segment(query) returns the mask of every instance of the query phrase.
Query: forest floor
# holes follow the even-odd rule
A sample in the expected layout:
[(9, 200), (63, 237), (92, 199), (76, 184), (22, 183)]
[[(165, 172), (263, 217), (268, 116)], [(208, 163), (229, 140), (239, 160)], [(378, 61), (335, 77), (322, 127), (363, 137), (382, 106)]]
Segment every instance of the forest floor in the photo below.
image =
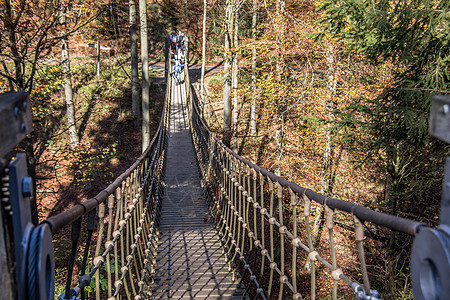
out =
[[(122, 72), (116, 68), (108, 66), (100, 79), (92, 78), (88, 79), (85, 71), (78, 72), (75, 66), (74, 86), (77, 127), (80, 143), (73, 151), (69, 147), (63, 96), (63, 91), (57, 90), (43, 100), (39, 97), (33, 97), (35, 150), (37, 163), (37, 200), (39, 219), (41, 221), (92, 197), (105, 188), (118, 176), (126, 170), (141, 154), (141, 138), (140, 122), (131, 114), (131, 92), (127, 80)], [(150, 93), (153, 106), (151, 110), (151, 135), (155, 133), (159, 123), (165, 92), (162, 87), (152, 85)], [(152, 72), (152, 81), (157, 74)], [(114, 72), (119, 72), (116, 78)]]

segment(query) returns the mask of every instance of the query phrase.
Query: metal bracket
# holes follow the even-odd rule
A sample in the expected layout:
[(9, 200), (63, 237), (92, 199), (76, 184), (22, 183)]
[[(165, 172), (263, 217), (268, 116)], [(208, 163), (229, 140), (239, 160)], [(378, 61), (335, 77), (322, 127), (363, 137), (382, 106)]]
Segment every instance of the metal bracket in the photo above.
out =
[[(411, 270), (413, 290), (415, 299), (442, 299), (447, 298), (450, 293), (450, 286), (447, 279), (450, 278), (450, 157), (447, 157), (445, 166), (441, 205), (440, 224), (437, 229), (425, 228), (421, 229), (417, 234), (413, 244), (411, 258)], [(429, 129), (429, 134), (450, 144), (450, 97), (442, 96), (434, 96), (432, 102)]]
[(10, 200), (12, 209), (12, 213), (15, 250), (16, 264), (16, 275), (18, 299), (26, 299), (26, 292), (27, 288), (26, 283), (26, 255), (29, 237), (34, 227), (31, 222), (31, 213), (29, 201), (29, 197), (25, 197), (24, 192), (30, 182), (30, 179), (27, 175), (26, 158), (23, 153), (19, 153), (10, 163), (8, 167), (9, 171)]
[(9, 176), (10, 198), (12, 212), (16, 265), (16, 275), (18, 299), (54, 299), (54, 256), (51, 231), (47, 224), (42, 224), (36, 227), (31, 222), (30, 197), (32, 193), (32, 185), (31, 178), (27, 176), (26, 157), (23, 153), (19, 153), (9, 164)]

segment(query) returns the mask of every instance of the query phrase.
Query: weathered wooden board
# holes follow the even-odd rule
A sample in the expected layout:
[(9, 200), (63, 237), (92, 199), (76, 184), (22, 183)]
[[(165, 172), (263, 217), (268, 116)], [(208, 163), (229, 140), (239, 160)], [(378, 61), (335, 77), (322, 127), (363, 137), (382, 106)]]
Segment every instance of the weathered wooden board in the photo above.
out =
[(22, 91), (18, 92), (7, 92), (0, 95), (0, 159), (8, 153), (21, 141), (25, 138), (25, 136), (31, 132), (33, 128), (32, 121), (32, 113), (29, 95)]
[(200, 183), (200, 178), (196, 161), (183, 100), (184, 96), (184, 85), (173, 85), (172, 90), (172, 98), (169, 141), (167, 159), (166, 185), (161, 213), (156, 271), (153, 277), (155, 282), (151, 299), (241, 299), (242, 293), (232, 271), (226, 261), (215, 226), (211, 220), (207, 204)]

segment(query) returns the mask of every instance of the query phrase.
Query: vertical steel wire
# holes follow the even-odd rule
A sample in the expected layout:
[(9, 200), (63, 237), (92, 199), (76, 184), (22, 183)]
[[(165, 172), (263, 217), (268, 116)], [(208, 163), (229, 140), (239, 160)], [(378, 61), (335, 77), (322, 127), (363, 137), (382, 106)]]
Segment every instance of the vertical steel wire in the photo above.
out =
[[(116, 195), (117, 207), (114, 224), (113, 233), (113, 238), (116, 238), (117, 234), (121, 234), (117, 231), (119, 224), (119, 219), (121, 219), (122, 205), (122, 189), (124, 185), (124, 183), (122, 183), (120, 187), (116, 190)], [(119, 251), (118, 247), (118, 243), (114, 243), (114, 274), (114, 278), (117, 279), (118, 278), (119, 260), (118, 255), (119, 255), (118, 251)]]
[(287, 276), (285, 276), (285, 253), (284, 236), (287, 229), (284, 225), (283, 206), (283, 190), (281, 185), (277, 181), (276, 185), (277, 191), (279, 218), (280, 228), (279, 226), (280, 240), (280, 269), (281, 271), (279, 285), (279, 295), (278, 300), (282, 300), (284, 285), (287, 281)]
[(355, 238), (357, 242), (358, 253), (360, 261), (361, 266), (361, 270), (363, 278), (363, 285), (366, 295), (370, 295), (370, 285), (368, 277), (367, 268), (365, 260), (364, 249), (364, 230), (363, 225), (361, 221), (358, 217), (354, 216), (355, 232)]
[(265, 263), (265, 254), (263, 253), (267, 251), (265, 247), (266, 243), (265, 242), (265, 232), (264, 219), (264, 215), (263, 210), (265, 209), (264, 204), (264, 190), (265, 178), (260, 172), (259, 176), (260, 182), (260, 215), (261, 235), (261, 245), (262, 249), (260, 253), (261, 253), (261, 261), (260, 276), (260, 280), (263, 280), (264, 271)]
[[(69, 299), (72, 297), (71, 292), (71, 287), (73, 272), (73, 270), (75, 262), (76, 252), (81, 229), (81, 223), (82, 219), (81, 217), (72, 223), (72, 227), (71, 236), (72, 244), (71, 253), (69, 259), (67, 278), (65, 289), (65, 299)], [(29, 282), (30, 286), (36, 286), (30, 283)]]
[[(106, 241), (110, 241), (111, 233), (112, 233), (113, 221), (112, 223), (113, 217), (114, 200), (114, 194), (110, 194), (108, 198), (108, 220), (107, 233), (105, 239)], [(110, 255), (109, 253), (106, 257), (106, 272), (108, 285), (107, 287), (108, 297), (112, 297), (112, 287), (111, 268)]]
[[(105, 205), (104, 202), (99, 205), (98, 213), (99, 223), (99, 228), (97, 237), (97, 241), (94, 258), (94, 266), (97, 265), (99, 258), (101, 248), (101, 244), (103, 239), (104, 229)], [(96, 299), (99, 300), (100, 298), (100, 288), (101, 290), (100, 281), (100, 276), (99, 272), (95, 272), (95, 287)]]
[[(334, 227), (334, 210), (329, 207), (330, 206), (325, 205), (326, 219), (326, 226), (328, 230), (329, 240), (330, 251), (332, 264), (332, 274), (336, 271), (337, 267), (336, 256), (336, 251), (335, 246), (333, 229)], [(337, 280), (332, 276), (333, 280), (332, 293), (332, 298), (333, 300), (337, 300)]]
[(314, 300), (316, 295), (316, 286), (315, 261), (315, 257), (311, 257), (315, 254), (312, 240), (310, 224), (310, 220), (309, 220), (311, 208), (311, 202), (309, 198), (305, 195), (303, 195), (304, 203), (304, 222), (307, 235), (309, 249), (309, 253), (308, 257), (310, 265), (311, 279), (311, 291), (310, 296), (311, 294), (311, 299)]
[[(81, 268), (81, 272), (80, 273), (82, 276), (86, 274), (86, 270), (91, 243), (93, 232), (95, 228), (95, 224), (96, 210), (92, 210), (92, 211), (88, 213), (87, 229), (88, 233), (87, 240), (85, 246)], [(83, 300), (85, 299), (85, 288), (82, 288), (80, 297)]]
[(295, 300), (301, 299), (302, 298), (300, 293), (298, 293), (297, 286), (297, 248), (294, 241), (298, 240), (298, 219), (297, 208), (299, 199), (297, 195), (293, 192), (291, 188), (289, 188), (289, 192), (291, 200), (292, 212), (293, 227), (292, 254), (292, 260), (291, 264), (292, 274), (293, 298)]
[(274, 185), (272, 181), (273, 180), (268, 179), (270, 196), (269, 205), (269, 234), (270, 252), (270, 256), (268, 257), (270, 270), (268, 289), (268, 296), (270, 299), (273, 286), (273, 281), (275, 265), (276, 264), (274, 260), (274, 238), (273, 234), (274, 234), (273, 222), (272, 220), (274, 212)]

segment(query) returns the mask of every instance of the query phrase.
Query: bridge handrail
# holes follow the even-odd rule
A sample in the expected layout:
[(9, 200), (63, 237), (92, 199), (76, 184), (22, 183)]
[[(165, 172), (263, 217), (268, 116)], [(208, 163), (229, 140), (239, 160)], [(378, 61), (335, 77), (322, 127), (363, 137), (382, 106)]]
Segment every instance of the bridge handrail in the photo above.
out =
[[(93, 197), (84, 202), (76, 204), (70, 209), (47, 219), (41, 223), (49, 226), (53, 235), (68, 225), (72, 225), (72, 248), (67, 269), (67, 277), (65, 291), (58, 299), (74, 299), (80, 296), (84, 299), (85, 289), (95, 276), (95, 298), (99, 299), (105, 296), (101, 291), (100, 282), (100, 267), (105, 266), (104, 275), (108, 281), (107, 291), (108, 299), (114, 299), (124, 294), (129, 298), (143, 297), (148, 290), (148, 277), (156, 262), (157, 233), (163, 189), (163, 182), (169, 120), (171, 78), (168, 76), (163, 112), (156, 132), (147, 148), (133, 164), (107, 187)], [(86, 241), (82, 245), (84, 249), (82, 254), (83, 260), (79, 268), (81, 272), (76, 286), (72, 288), (72, 278), (81, 232), (81, 225), (83, 216), (87, 216), (86, 228), (88, 232)], [(98, 217), (97, 236), (93, 236), (96, 215)], [(90, 256), (92, 268), (87, 270), (88, 262)], [(116, 265), (113, 269), (110, 264)]]
[[(264, 224), (260, 224), (263, 229), (251, 228), (251, 223), (256, 224), (247, 214), (251, 213), (255, 214), (259, 211), (267, 226), (273, 226), (282, 241), (284, 236), (289, 237), (290, 245), (294, 248), (301, 247), (307, 252), (311, 261), (318, 260), (333, 273), (333, 300), (337, 297), (337, 283), (340, 279), (353, 289), (359, 299), (377, 299), (377, 292), (371, 290), (366, 266), (363, 242), (364, 238), (364, 222), (375, 224), (392, 230), (414, 236), (423, 228), (429, 226), (424, 223), (380, 212), (343, 200), (325, 196), (274, 174), (240, 156), (227, 147), (211, 132), (203, 119), (199, 107), (199, 101), (194, 89), (190, 87), (191, 95), (188, 106), (192, 132), (198, 153), (197, 157), (203, 177), (204, 186), (210, 189), (209, 194), (212, 199), (210, 204), (212, 213), (217, 215), (216, 223), (223, 234), (223, 241), (233, 262), (238, 255), (240, 261), (236, 262), (237, 265), (241, 264), (241, 273), (247, 273), (247, 285), (250, 281), (255, 283), (257, 293), (265, 299), (266, 295), (270, 298), (271, 288), (264, 290), (260, 281), (263, 280), (262, 271), (259, 280), (255, 274), (255, 265), (248, 263), (248, 259), (244, 246), (251, 250), (254, 241), (256, 249), (260, 247), (263, 266), (265, 256), (270, 262), (270, 281), (268, 286), (272, 286), (274, 270), (280, 275), (280, 293), (278, 299), (283, 299), (283, 286), (288, 286), (294, 299), (302, 299), (301, 294), (297, 291), (295, 275), (289, 277), (289, 271), (285, 272), (284, 258), (280, 260), (280, 265), (274, 264), (275, 257), (268, 253), (264, 245), (255, 236), (259, 229), (264, 231)], [(309, 243), (303, 244), (297, 236), (297, 228), (289, 229), (283, 223), (286, 216), (281, 217), (284, 212), (280, 213), (280, 218), (276, 217), (275, 210), (283, 211), (280, 207), (271, 212), (264, 208), (262, 195), (260, 205), (255, 196), (264, 192), (254, 191), (256, 185), (250, 188), (251, 174), (253, 169), (253, 182), (258, 182), (256, 174), (260, 174), (261, 178), (258, 184), (268, 184), (273, 198), (276, 188), (279, 204), (285, 206), (283, 191), (287, 189), (291, 194), (291, 204), (294, 208), (300, 205), (299, 199), (303, 198), (305, 205), (305, 221), (306, 223), (310, 212), (306, 212), (306, 203), (312, 200), (326, 208), (327, 222), (327, 228), (332, 230), (334, 226), (333, 216), (334, 210), (343, 212), (353, 216), (355, 226), (354, 230), (357, 243), (361, 266), (363, 285), (353, 281), (345, 275), (338, 269), (335, 254), (332, 254), (332, 263), (330, 264), (314, 250), (314, 246), (311, 242), (311, 233), (306, 229)], [(312, 276), (311, 297), (315, 298), (315, 280)], [(291, 273), (295, 273), (296, 266), (292, 266)], [(275, 208), (271, 199), (270, 210)], [(330, 248), (334, 246), (334, 241), (330, 241)], [(245, 210), (245, 201), (250, 204)], [(232, 228), (238, 223), (239, 229)], [(273, 239), (270, 246), (273, 252)], [(290, 220), (296, 224), (298, 220)], [(245, 241), (247, 233), (250, 237)], [(234, 163), (231, 158), (236, 159)]]
[[(75, 206), (68, 210), (53, 216), (41, 222), (46, 223), (50, 226), (52, 233), (56, 233), (64, 227), (71, 224), (76, 220), (87, 213), (96, 208), (102, 203), (104, 203), (109, 195), (113, 194), (116, 189), (120, 187), (124, 180), (131, 175), (131, 174), (146, 158), (151, 149), (155, 146), (157, 139), (161, 133), (161, 129), (163, 125), (162, 119), (158, 126), (158, 128), (148, 147), (132, 165), (120, 175), (107, 187), (101, 191), (95, 196), (81, 203), (77, 203)], [(163, 111), (165, 111), (165, 107), (166, 103), (164, 103)]]
[[(228, 153), (249, 167), (269, 178), (273, 181), (279, 183), (283, 186), (291, 188), (295, 192), (300, 195), (305, 194), (309, 198), (322, 205), (326, 205), (335, 209), (353, 214), (362, 220), (370, 222), (396, 231), (406, 233), (412, 236), (416, 235), (422, 227), (427, 227), (428, 224), (384, 213), (367, 208), (351, 202), (335, 198), (325, 196), (310, 189), (301, 186), (296, 183), (279, 176), (263, 168), (240, 156), (220, 141), (209, 129), (204, 120), (200, 118), (199, 120), (215, 141), (217, 143)], [(198, 106), (198, 101), (193, 101), (194, 107), (196, 114), (201, 115)]]

